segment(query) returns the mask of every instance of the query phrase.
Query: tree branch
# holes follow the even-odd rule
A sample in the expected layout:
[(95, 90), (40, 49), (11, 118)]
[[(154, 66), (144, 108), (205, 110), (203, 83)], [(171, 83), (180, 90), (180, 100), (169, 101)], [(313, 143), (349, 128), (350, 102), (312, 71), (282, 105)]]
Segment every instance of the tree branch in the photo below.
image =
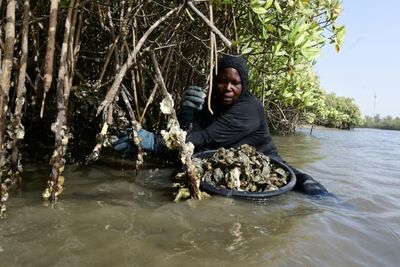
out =
[(232, 42), (225, 37), (220, 30), (218, 30), (210, 20), (199, 10), (193, 5), (192, 1), (188, 1), (187, 4), (202, 20), (206, 23), (215, 34), (219, 36), (222, 41), (227, 47), (231, 48), (232, 44)]

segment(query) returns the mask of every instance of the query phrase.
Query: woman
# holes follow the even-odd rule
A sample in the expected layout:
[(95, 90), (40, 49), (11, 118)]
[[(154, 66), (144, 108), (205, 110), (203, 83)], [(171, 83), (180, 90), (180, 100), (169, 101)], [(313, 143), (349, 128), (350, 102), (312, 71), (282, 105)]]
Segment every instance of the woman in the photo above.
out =
[[(218, 73), (214, 78), (211, 106), (213, 114), (209, 112), (208, 107), (204, 103), (205, 94), (200, 87), (193, 86), (189, 87), (182, 96), (180, 113), (179, 117), (182, 127), (188, 131), (187, 141), (194, 143), (196, 151), (211, 149), (238, 147), (243, 144), (254, 146), (258, 151), (287, 164), (279, 155), (271, 137), (263, 107), (260, 101), (248, 91), (248, 71), (246, 63), (243, 57), (239, 56), (226, 55), (218, 61)], [(327, 190), (310, 176), (301, 172), (295, 168), (291, 167), (295, 172), (297, 180), (295, 190), (311, 195), (321, 195), (328, 194)], [(140, 130), (141, 144), (143, 149), (157, 153), (163, 148), (162, 138), (145, 130)], [(134, 148), (127, 138), (118, 140), (113, 149), (121, 151)]]

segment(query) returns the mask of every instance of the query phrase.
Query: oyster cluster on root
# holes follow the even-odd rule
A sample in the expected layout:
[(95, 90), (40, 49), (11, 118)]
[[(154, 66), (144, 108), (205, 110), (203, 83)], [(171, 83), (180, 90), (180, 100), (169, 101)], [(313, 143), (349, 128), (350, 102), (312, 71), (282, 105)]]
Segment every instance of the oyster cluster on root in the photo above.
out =
[(216, 151), (214, 155), (207, 159), (194, 159), (193, 162), (200, 173), (203, 181), (218, 187), (226, 188), (240, 191), (261, 192), (277, 190), (288, 182), (289, 173), (279, 166), (270, 161), (269, 157), (256, 151), (254, 147), (247, 145), (243, 145), (238, 148), (231, 148), (229, 149), (221, 148)]

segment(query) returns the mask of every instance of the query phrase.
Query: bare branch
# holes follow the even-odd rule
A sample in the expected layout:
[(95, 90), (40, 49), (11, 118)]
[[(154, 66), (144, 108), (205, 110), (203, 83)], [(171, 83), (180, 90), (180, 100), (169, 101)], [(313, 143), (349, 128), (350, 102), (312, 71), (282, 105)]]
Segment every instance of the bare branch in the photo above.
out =
[[(10, 87), (11, 81), (11, 76), (13, 61), (14, 50), (15, 34), (15, 11), (16, 1), (14, 0), (7, 1), (6, 20), (6, 28), (5, 41), (4, 58), (1, 67), (0, 94), (0, 166), (3, 166), (5, 163), (5, 155), (6, 149), (4, 143), (6, 112), (8, 108), (9, 94)], [(3, 180), (3, 173), (0, 167), (0, 218), (4, 217), (5, 206), (4, 202), (8, 199), (7, 186)]]
[[(186, 168), (188, 176), (189, 188), (191, 195), (194, 199), (201, 199), (201, 192), (199, 186), (199, 182), (196, 168), (194, 166), (192, 160), (192, 154), (187, 152), (191, 150), (189, 147), (190, 145), (184, 139), (186, 135), (178, 135), (181, 139), (178, 143), (181, 145), (180, 149), (181, 159)], [(157, 76), (157, 81), (165, 98), (168, 98), (169, 94), (157, 62), (156, 57), (154, 51), (151, 51), (151, 57)], [(178, 121), (175, 109), (172, 109), (169, 115), (172, 119), (175, 124), (173, 127), (179, 128), (180, 131), (184, 131), (180, 127)]]
[(19, 74), (18, 78), (17, 93), (14, 115), (14, 119), (15, 123), (13, 125), (14, 131), (12, 143), (11, 163), (12, 179), (14, 184), (20, 181), (19, 172), (19, 164), (20, 159), (19, 152), (19, 140), (24, 138), (25, 131), (23, 126), (21, 123), (22, 111), (25, 101), (26, 90), (25, 83), (27, 75), (26, 73), (28, 56), (28, 49), (29, 27), (29, 15), (30, 11), (29, 0), (24, 0), (24, 8), (23, 12), (24, 16), (23, 22), (21, 52), (21, 56)]
[(50, 13), (50, 17), (48, 33), (47, 44), (45, 66), (44, 82), (43, 87), (44, 85), (44, 90), (41, 110), (40, 117), (43, 117), (44, 106), (45, 104), (46, 95), (50, 88), (52, 83), (53, 73), (54, 58), (55, 46), (56, 31), (57, 25), (57, 17), (59, 0), (51, 0)]
[(97, 115), (105, 108), (109, 106), (113, 102), (123, 78), (128, 70), (132, 65), (134, 59), (148, 37), (161, 23), (167, 19), (173, 14), (183, 7), (179, 6), (171, 10), (165, 15), (155, 22), (145, 33), (138, 42), (133, 51), (129, 55), (127, 60), (124, 64), (120, 69), (116, 77), (112, 86), (108, 92), (104, 100), (100, 106), (97, 111)]
[(188, 1), (187, 3), (190, 8), (206, 23), (215, 34), (219, 36), (222, 41), (226, 46), (230, 48), (232, 46), (232, 42), (225, 37), (220, 30), (218, 30), (210, 20), (199, 10), (193, 5), (192, 1)]

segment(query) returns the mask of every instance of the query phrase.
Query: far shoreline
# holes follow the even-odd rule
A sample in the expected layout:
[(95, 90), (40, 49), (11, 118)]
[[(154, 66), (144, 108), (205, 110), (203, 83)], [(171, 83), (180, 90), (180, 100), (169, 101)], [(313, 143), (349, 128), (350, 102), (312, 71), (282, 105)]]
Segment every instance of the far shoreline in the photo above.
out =
[(372, 127), (368, 127), (358, 126), (348, 130), (349, 129), (342, 129), (330, 127), (323, 126), (319, 125), (303, 124), (304, 125), (299, 125), (295, 128), (298, 129), (309, 129), (314, 128), (312, 129), (317, 129), (324, 130), (322, 129), (336, 130), (340, 130), (340, 131), (344, 130), (346, 131), (358, 129), (368, 129), (383, 130), (400, 131), (400, 129), (390, 128), (384, 128)]

